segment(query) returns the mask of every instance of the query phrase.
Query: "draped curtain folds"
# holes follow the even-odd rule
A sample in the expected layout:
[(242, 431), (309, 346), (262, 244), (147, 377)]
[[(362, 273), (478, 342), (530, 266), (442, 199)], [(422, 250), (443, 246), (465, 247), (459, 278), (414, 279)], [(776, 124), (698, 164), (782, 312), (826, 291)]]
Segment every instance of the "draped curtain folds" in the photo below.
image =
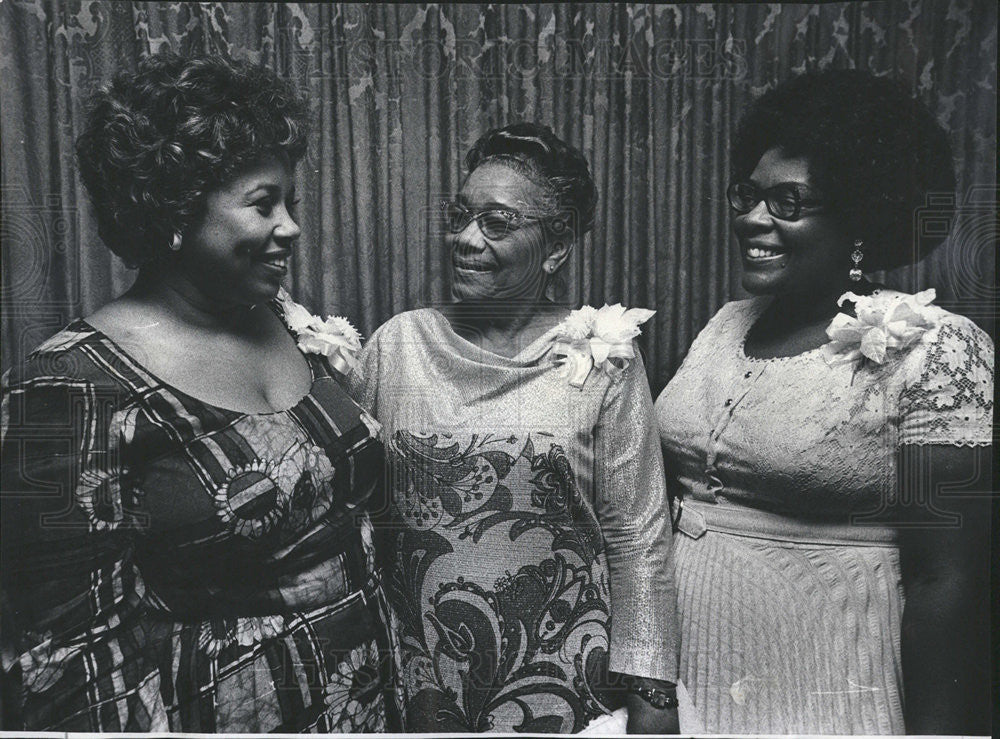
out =
[(752, 97), (797, 72), (819, 66), (856, 67), (895, 75), (930, 105), (953, 136), (962, 212), (952, 241), (922, 268), (890, 276), (904, 290), (934, 285), (944, 306), (967, 314), (992, 331), (995, 213), (996, 5), (978, 0), (791, 4), (587, 4), (477, 5), (134, 3), (7, 0), (0, 5), (0, 84), (2, 88), (3, 279), (3, 369), (71, 319), (86, 314), (125, 289), (132, 276), (101, 243), (72, 159), (87, 94), (120, 69), (134, 69), (141, 56), (166, 48), (186, 53), (219, 51), (265, 63), (306, 91), (313, 107), (314, 127), (307, 156), (297, 172), (302, 234), (287, 287), (313, 310), (347, 315), (366, 335), (396, 312), (447, 299), (447, 255), (440, 246), (437, 202), (461, 186), (463, 154), (486, 129), (518, 120), (542, 121), (587, 155), (600, 191), (596, 228), (577, 248), (566, 275), (570, 300), (595, 304), (618, 302), (657, 309), (641, 340), (654, 393), (671, 377), (697, 332), (725, 301), (742, 296), (724, 194), (728, 176), (728, 142), (741, 110)]

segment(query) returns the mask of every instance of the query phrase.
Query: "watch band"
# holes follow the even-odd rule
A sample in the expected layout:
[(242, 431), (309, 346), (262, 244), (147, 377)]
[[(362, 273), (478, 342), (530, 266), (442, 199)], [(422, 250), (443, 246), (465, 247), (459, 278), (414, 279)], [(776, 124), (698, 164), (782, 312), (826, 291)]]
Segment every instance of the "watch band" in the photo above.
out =
[(663, 690), (645, 687), (632, 683), (627, 690), (631, 693), (636, 694), (655, 708), (660, 709), (673, 709), (678, 707), (678, 701), (676, 695), (671, 695)]

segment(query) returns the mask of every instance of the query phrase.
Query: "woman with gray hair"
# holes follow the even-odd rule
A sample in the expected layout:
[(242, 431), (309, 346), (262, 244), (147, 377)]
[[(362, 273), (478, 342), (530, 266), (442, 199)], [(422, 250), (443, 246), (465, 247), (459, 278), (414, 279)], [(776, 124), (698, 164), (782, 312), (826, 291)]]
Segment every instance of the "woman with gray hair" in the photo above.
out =
[(454, 304), (399, 314), (376, 331), (362, 353), (363, 378), (356, 377), (359, 396), (383, 425), (391, 472), (392, 523), (385, 549), (393, 559), (386, 588), (399, 619), (408, 731), (476, 731), (577, 732), (624, 700), (629, 704), (628, 730), (655, 733), (676, 731), (676, 636), (670, 558), (671, 535), (661, 459), (646, 376), (632, 340), (652, 312), (613, 306), (572, 311), (546, 297), (577, 242), (592, 227), (597, 194), (585, 157), (540, 124), (521, 123), (489, 131), (466, 156), (468, 175), (456, 200), (445, 204), (445, 244), (451, 254)]

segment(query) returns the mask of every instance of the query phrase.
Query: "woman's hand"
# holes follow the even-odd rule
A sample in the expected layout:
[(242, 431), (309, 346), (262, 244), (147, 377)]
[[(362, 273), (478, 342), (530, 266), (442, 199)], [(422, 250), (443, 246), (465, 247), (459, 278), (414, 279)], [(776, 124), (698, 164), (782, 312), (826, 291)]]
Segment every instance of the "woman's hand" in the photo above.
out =
[(672, 707), (658, 708), (645, 698), (633, 692), (627, 693), (626, 702), (628, 714), (626, 733), (633, 734), (676, 734), (680, 732), (675, 686), (669, 682), (645, 678), (630, 677), (631, 682), (643, 688), (661, 691), (674, 700)]

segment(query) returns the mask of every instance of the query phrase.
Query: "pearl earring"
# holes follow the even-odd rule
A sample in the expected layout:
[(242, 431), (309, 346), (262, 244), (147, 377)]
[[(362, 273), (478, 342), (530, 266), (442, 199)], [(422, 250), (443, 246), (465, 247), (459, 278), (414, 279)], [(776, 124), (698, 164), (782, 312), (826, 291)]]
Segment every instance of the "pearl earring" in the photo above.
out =
[(169, 244), (170, 250), (176, 252), (180, 250), (182, 241), (180, 234), (175, 232), (173, 236), (172, 240)]

